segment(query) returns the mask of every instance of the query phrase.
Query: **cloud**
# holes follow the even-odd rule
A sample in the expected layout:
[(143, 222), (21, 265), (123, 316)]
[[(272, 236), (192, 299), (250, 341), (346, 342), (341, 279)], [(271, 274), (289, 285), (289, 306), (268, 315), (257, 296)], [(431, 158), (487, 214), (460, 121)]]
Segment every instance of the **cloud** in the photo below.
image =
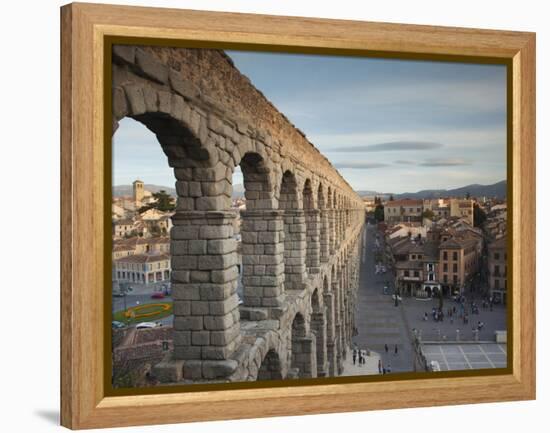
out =
[(419, 164), (420, 166), (431, 167), (439, 167), (460, 166), (465, 166), (473, 164), (470, 160), (459, 158), (448, 158), (444, 159), (434, 158), (430, 158), (432, 159), (427, 159), (423, 162)]
[(332, 152), (372, 152), (395, 151), (427, 150), (437, 149), (443, 147), (443, 144), (434, 142), (420, 141), (394, 141), (375, 144), (355, 146), (347, 146), (331, 149)]
[(417, 165), (417, 163), (416, 161), (406, 160), (395, 160), (394, 162), (395, 164), (404, 165)]
[(339, 163), (335, 163), (333, 164), (335, 168), (342, 169), (371, 169), (380, 168), (388, 166), (388, 164), (379, 163), (359, 162), (341, 162)]

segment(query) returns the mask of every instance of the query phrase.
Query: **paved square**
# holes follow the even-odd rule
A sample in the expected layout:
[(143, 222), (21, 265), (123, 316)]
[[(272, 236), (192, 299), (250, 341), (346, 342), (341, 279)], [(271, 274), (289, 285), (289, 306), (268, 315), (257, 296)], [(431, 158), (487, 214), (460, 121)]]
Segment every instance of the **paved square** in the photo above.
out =
[(453, 343), (443, 344), (423, 343), (422, 350), (428, 362), (435, 361), (439, 364), (441, 371), (474, 369), (501, 368), (505, 368), (507, 364), (506, 345), (494, 343), (466, 344), (455, 344)]

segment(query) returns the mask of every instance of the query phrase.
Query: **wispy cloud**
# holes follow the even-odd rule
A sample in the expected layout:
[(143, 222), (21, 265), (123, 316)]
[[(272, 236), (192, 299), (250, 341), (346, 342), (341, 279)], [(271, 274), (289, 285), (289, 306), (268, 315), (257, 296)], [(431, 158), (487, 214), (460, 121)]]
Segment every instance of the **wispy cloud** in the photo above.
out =
[(394, 162), (395, 164), (406, 165), (417, 165), (417, 163), (416, 161), (408, 160), (395, 160)]
[(339, 169), (374, 169), (378, 168), (387, 167), (388, 165), (389, 164), (379, 163), (359, 162), (355, 162), (352, 161), (348, 162), (343, 162), (335, 163), (334, 166), (335, 167)]
[(444, 159), (436, 158), (427, 159), (419, 164), (420, 166), (429, 167), (439, 167), (460, 166), (464, 166), (471, 165), (472, 161), (466, 159), (458, 158), (448, 158)]
[(392, 142), (388, 142), (375, 144), (356, 146), (345, 146), (331, 149), (332, 152), (373, 152), (396, 151), (426, 150), (431, 150), (443, 147), (443, 144), (434, 142), (416, 141), (394, 141)]

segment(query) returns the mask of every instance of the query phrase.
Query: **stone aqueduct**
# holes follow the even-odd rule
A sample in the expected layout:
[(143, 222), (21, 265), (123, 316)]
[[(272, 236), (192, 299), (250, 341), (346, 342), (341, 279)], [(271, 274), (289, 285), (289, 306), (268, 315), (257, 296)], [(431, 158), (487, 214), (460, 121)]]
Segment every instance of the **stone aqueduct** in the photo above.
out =
[[(333, 376), (340, 374), (352, 337), (364, 212), (362, 201), (322, 154), (234, 66), (230, 58), (221, 50), (115, 46), (113, 50), (113, 131), (121, 118), (130, 117), (142, 123), (155, 134), (175, 174), (178, 199), (171, 235), (172, 272), (172, 294), (174, 301), (174, 349), (169, 358), (154, 366), (154, 373), (163, 382), (235, 381)], [(242, 169), (247, 209), (241, 215), (243, 304), (239, 305), (237, 293), (238, 274), (236, 241), (233, 237), (234, 212), (230, 212), (233, 170), (238, 166)]]

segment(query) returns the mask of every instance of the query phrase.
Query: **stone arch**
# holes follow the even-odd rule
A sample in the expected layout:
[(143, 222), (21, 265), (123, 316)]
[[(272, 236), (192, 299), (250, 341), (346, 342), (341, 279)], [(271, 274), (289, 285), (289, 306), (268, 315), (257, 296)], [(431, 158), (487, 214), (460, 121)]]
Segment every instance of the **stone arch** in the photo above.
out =
[(320, 211), (315, 208), (315, 203), (312, 185), (310, 179), (306, 179), (303, 189), (303, 204), (305, 221), (306, 235), (306, 267), (308, 275), (317, 274), (320, 270)]
[(323, 299), (319, 293), (319, 289), (315, 289), (311, 296), (311, 330), (316, 338), (316, 353), (317, 373), (317, 377), (324, 377), (328, 375), (329, 371), (327, 361), (327, 325), (326, 316), (322, 299)]
[(258, 373), (257, 380), (278, 380), (283, 379), (282, 364), (279, 355), (275, 349), (270, 349), (266, 354), (259, 368)]
[(320, 262), (324, 263), (328, 262), (329, 258), (329, 246), (330, 242), (329, 237), (329, 217), (328, 212), (326, 206), (326, 201), (325, 197), (322, 183), (319, 183), (317, 192), (317, 196), (318, 208), (320, 212), (320, 238), (319, 242), (320, 254)]
[(275, 203), (275, 197), (270, 165), (260, 154), (253, 152), (246, 152), (238, 162), (242, 170), (246, 202), (246, 210), (240, 212), (241, 220), (241, 242), (243, 302), (246, 307), (273, 307), (282, 305), (284, 294), (283, 241), (283, 219), (281, 211), (274, 209)]
[(298, 312), (294, 317), (291, 327), (291, 336), (290, 347), (291, 363), (290, 361), (292, 375), (295, 377), (305, 378), (310, 377), (316, 377), (317, 372), (316, 359), (316, 338), (307, 335), (307, 327), (305, 319), (302, 313)]
[(306, 273), (306, 228), (304, 211), (299, 208), (300, 204), (296, 177), (290, 170), (286, 170), (282, 175), (279, 199), (279, 209), (283, 211), (284, 235), (284, 281), (285, 289), (290, 290), (301, 290), (305, 287)]

